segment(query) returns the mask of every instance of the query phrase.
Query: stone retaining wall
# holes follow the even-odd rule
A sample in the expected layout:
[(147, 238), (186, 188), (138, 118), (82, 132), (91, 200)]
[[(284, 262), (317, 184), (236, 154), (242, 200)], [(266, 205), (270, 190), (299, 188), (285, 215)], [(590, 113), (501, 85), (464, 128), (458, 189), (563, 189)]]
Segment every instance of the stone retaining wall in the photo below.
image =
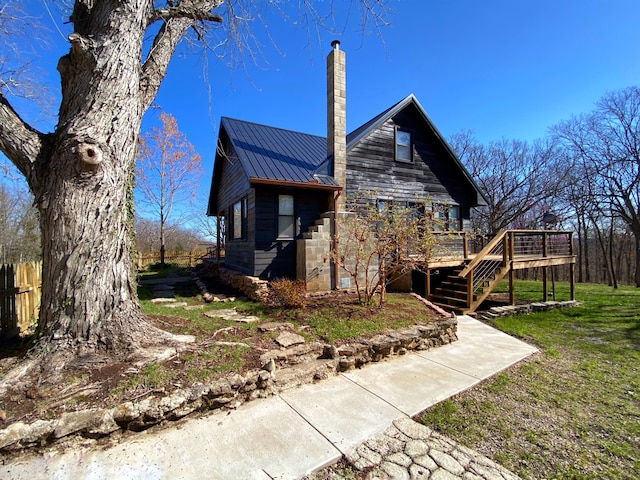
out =
[(268, 298), (268, 281), (253, 276), (249, 276), (239, 272), (226, 268), (221, 264), (210, 262), (204, 268), (204, 270), (198, 273), (199, 278), (213, 277), (230, 286), (238, 290), (254, 301), (263, 302)]
[(576, 306), (580, 303), (574, 300), (569, 300), (565, 301), (558, 301), (536, 302), (530, 304), (516, 305), (506, 305), (493, 307), (486, 311), (478, 311), (475, 315), (478, 319), (485, 320), (490, 320), (497, 317), (521, 314), (526, 314), (552, 310), (559, 308), (567, 308)]
[(66, 438), (78, 436), (90, 439), (97, 439), (121, 431), (142, 431), (155, 425), (177, 420), (194, 413), (218, 409), (235, 409), (244, 402), (277, 394), (284, 390), (330, 377), (340, 372), (359, 367), (413, 350), (424, 350), (449, 343), (456, 340), (457, 323), (455, 319), (445, 318), (428, 325), (417, 325), (348, 344), (332, 345), (317, 343), (299, 345), (267, 352), (261, 356), (262, 368), (248, 372), (243, 375), (235, 374), (207, 383), (196, 383), (189, 388), (179, 389), (165, 396), (153, 396), (137, 401), (126, 402), (112, 408), (94, 409), (63, 413), (59, 418), (48, 420), (38, 420), (30, 424), (17, 422), (0, 431), (0, 453), (11, 453), (22, 449), (43, 447)]

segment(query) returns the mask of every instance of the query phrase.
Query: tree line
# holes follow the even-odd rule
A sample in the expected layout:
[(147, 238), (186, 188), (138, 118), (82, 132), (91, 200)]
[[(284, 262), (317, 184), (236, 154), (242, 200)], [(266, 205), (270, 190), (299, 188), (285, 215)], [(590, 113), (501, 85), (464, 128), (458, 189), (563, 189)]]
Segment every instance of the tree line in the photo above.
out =
[[(473, 218), (473, 229), (480, 234), (493, 235), (503, 229), (531, 229), (554, 228), (574, 230), (577, 259), (576, 278), (578, 282), (606, 283), (615, 287), (620, 283), (640, 285), (640, 85), (606, 93), (596, 104), (592, 111), (574, 116), (550, 127), (547, 137), (530, 142), (504, 139), (483, 144), (476, 139), (472, 131), (462, 131), (450, 137), (450, 144), (485, 194), (488, 206), (477, 209)], [(545, 222), (545, 216), (554, 220)]]

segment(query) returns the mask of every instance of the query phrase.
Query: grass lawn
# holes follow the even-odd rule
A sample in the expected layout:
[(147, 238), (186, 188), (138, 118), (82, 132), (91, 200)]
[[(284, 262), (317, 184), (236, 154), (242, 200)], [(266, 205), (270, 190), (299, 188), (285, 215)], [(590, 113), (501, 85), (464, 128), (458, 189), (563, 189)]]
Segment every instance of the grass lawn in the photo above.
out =
[[(583, 304), (575, 308), (495, 319), (494, 326), (539, 347), (541, 352), (527, 361), (517, 365), (475, 388), (443, 402), (424, 413), (421, 419), (425, 424), (486, 455), (526, 479), (601, 479), (638, 479), (640, 470), (640, 289), (622, 287), (616, 290), (606, 286), (578, 284), (575, 297)], [(540, 282), (516, 281), (516, 298), (540, 301)], [(557, 283), (556, 293), (568, 291), (567, 284)]]

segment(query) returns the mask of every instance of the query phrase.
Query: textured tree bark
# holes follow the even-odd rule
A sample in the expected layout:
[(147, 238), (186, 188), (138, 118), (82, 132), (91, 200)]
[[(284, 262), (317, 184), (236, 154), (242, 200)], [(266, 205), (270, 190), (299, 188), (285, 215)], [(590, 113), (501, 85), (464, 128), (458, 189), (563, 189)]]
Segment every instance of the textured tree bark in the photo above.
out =
[(38, 181), (32, 186), (40, 216), (43, 241), (43, 291), (41, 315), (38, 330), (47, 351), (74, 350), (107, 350), (125, 352), (149, 339), (145, 322), (138, 306), (131, 257), (130, 185), (136, 142), (143, 111), (140, 92), (140, 56), (142, 37), (140, 5), (106, 1), (95, 4), (78, 2), (73, 14), (76, 30), (70, 37), (71, 47), (69, 54), (61, 58), (58, 66), (62, 85), (62, 100), (58, 127), (55, 132), (50, 158), (36, 167)]

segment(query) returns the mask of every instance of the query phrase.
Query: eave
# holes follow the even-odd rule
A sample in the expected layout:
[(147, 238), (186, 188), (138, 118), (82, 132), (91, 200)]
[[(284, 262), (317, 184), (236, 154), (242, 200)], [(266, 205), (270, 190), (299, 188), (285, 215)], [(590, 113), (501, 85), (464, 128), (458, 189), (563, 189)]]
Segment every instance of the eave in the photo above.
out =
[(256, 185), (262, 185), (277, 186), (299, 188), (316, 190), (337, 191), (341, 191), (342, 187), (338, 186), (322, 184), (316, 181), (304, 182), (299, 182), (282, 180), (270, 179), (251, 177), (249, 180), (252, 187)]

